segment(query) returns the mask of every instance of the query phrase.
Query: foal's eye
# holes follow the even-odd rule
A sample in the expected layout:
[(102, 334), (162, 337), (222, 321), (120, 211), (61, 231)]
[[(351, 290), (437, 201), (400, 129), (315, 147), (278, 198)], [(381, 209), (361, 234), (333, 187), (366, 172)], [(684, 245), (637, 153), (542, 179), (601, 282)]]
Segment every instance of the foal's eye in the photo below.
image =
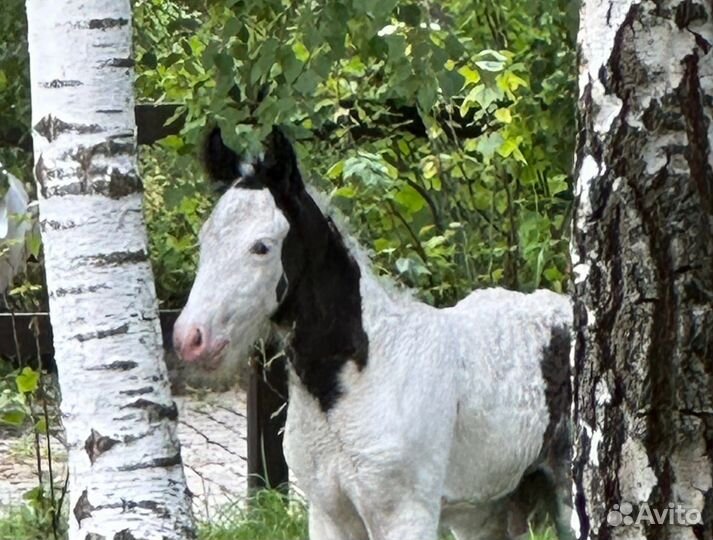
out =
[(252, 245), (250, 249), (250, 253), (258, 255), (265, 255), (271, 250), (265, 243), (261, 241), (257, 241)]

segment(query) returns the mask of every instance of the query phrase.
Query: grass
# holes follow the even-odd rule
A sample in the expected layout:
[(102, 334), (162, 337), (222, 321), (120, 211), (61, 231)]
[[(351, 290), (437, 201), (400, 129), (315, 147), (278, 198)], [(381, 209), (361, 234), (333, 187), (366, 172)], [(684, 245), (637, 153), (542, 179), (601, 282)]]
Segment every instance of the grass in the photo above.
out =
[(301, 499), (286, 496), (276, 491), (260, 491), (254, 496), (249, 505), (236, 505), (226, 508), (218, 515), (211, 518), (210, 523), (199, 524), (199, 540), (303, 540), (307, 538), (307, 522), (306, 503)]
[(52, 532), (49, 518), (44, 518), (28, 506), (19, 506), (6, 509), (0, 509), (0, 540), (48, 540), (52, 539)]
[[(261, 491), (251, 500), (249, 505), (239, 504), (224, 508), (221, 513), (211, 517), (210, 522), (199, 524), (199, 540), (307, 540), (307, 520), (306, 505), (303, 500), (293, 497), (289, 497), (274, 491)], [(51, 530), (47, 525), (47, 521), (42, 519), (28, 507), (16, 507), (5, 511), (0, 508), (0, 540), (48, 540), (52, 538)], [(551, 528), (537, 533), (531, 531), (529, 540), (557, 540)], [(442, 540), (449, 540), (453, 537), (447, 536)]]

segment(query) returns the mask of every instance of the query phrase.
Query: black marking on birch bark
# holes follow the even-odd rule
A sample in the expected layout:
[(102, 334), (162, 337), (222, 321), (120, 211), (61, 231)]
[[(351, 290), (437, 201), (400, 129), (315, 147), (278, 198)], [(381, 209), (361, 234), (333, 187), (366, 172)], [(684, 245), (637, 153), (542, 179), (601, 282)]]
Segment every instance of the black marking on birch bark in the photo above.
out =
[(107, 137), (107, 140), (101, 142), (89, 148), (92, 155), (100, 154), (109, 157), (113, 157), (119, 154), (133, 155), (136, 150), (136, 145), (132, 137), (127, 137), (123, 134)]
[(112, 58), (101, 63), (101, 67), (131, 68), (133, 68), (135, 64), (134, 60), (131, 58)]
[(81, 494), (76, 503), (73, 510), (73, 513), (78, 524), (81, 526), (81, 521), (84, 519), (92, 516), (92, 512), (95, 508), (89, 503), (88, 496), (88, 491), (85, 489)]
[(88, 26), (89, 29), (95, 29), (104, 30), (112, 28), (122, 27), (127, 25), (129, 21), (124, 18), (104, 18), (100, 19), (93, 19), (89, 21)]
[(146, 500), (137, 502), (133, 501), (127, 501), (123, 500), (123, 510), (124, 512), (132, 510), (136, 508), (147, 510), (161, 517), (170, 517), (170, 513), (165, 505), (160, 504), (155, 501)]
[(74, 228), (78, 225), (72, 221), (61, 222), (54, 220), (49, 220), (45, 219), (40, 221), (40, 228), (43, 233), (49, 230), (55, 231), (60, 230), (66, 230)]
[(88, 183), (84, 180), (49, 188), (44, 188), (43, 196), (48, 197), (54, 196), (61, 197), (61, 196), (90, 194), (103, 195), (113, 199), (118, 199), (128, 195), (140, 192), (144, 189), (140, 178), (134, 172), (128, 173), (124, 173), (116, 169), (109, 171), (107, 167), (102, 168), (92, 167), (89, 172), (92, 177), (98, 178)]
[(124, 335), (128, 333), (129, 327), (129, 323), (125, 323), (118, 327), (103, 330), (99, 330), (73, 336), (73, 338), (80, 342), (84, 342), (95, 339), (103, 339), (119, 335)]
[(712, 151), (711, 146), (712, 141), (708, 141), (708, 128), (706, 120), (704, 101), (706, 97), (703, 93), (700, 86), (699, 59), (695, 53), (687, 56), (683, 62), (685, 68), (682, 83), (678, 90), (682, 112), (685, 119), (686, 131), (688, 138), (688, 146), (685, 156), (689, 165), (691, 178), (697, 189), (698, 194), (704, 207), (710, 215), (713, 215), (713, 172), (708, 159)]
[(64, 121), (49, 114), (41, 119), (34, 127), (34, 130), (50, 142), (54, 141), (59, 135), (66, 133), (84, 134), (99, 133), (103, 131), (100, 125), (92, 124), (87, 124), (69, 123)]
[(118, 532), (114, 535), (113, 540), (137, 540), (130, 531), (129, 529), (125, 529), (123, 530)]
[(106, 540), (106, 536), (95, 533), (89, 533), (85, 536), (85, 540)]
[(73, 184), (59, 187), (57, 195), (66, 194), (84, 194), (88, 193), (104, 195), (114, 199), (142, 191), (143, 187), (141, 180), (133, 169), (125, 171), (106, 165), (102, 161), (95, 163), (94, 156), (101, 155), (111, 158), (121, 155), (134, 156), (136, 151), (135, 141), (120, 134), (120, 136), (113, 136), (102, 142), (90, 147), (80, 147), (71, 154), (72, 159), (78, 163), (83, 174), (81, 181)]
[(183, 465), (180, 452), (169, 456), (152, 459), (145, 462), (121, 466), (116, 469), (123, 472), (127, 472), (157, 468), (166, 468)]
[[(628, 96), (636, 87), (638, 83), (631, 75), (626, 73), (622, 70), (622, 66), (628, 66), (631, 59), (631, 50), (627, 48), (627, 33), (633, 32), (633, 25), (642, 8), (638, 4), (631, 4), (624, 19), (617, 29), (611, 51), (610, 57), (607, 63), (607, 69), (611, 75), (610, 80), (610, 89), (605, 84), (605, 89), (613, 91), (626, 105)], [(618, 116), (620, 119), (625, 117), (622, 110)]]
[(57, 298), (63, 297), (69, 295), (75, 295), (87, 293), (93, 293), (99, 290), (107, 289), (111, 288), (104, 284), (99, 285), (95, 285), (84, 287), (59, 288), (53, 291), (50, 291), (50, 297)]
[(110, 253), (89, 257), (87, 257), (89, 263), (95, 266), (101, 267), (116, 266), (127, 264), (137, 264), (145, 262), (148, 260), (148, 256), (145, 250), (141, 249), (142, 250), (130, 251), (123, 251)]
[(173, 421), (177, 419), (178, 413), (176, 404), (172, 401), (170, 405), (164, 405), (142, 398), (122, 407), (123, 408), (135, 408), (144, 410), (148, 417), (149, 422), (152, 423), (167, 419)]
[(120, 441), (107, 436), (103, 436), (92, 428), (90, 436), (86, 440), (84, 446), (86, 452), (93, 465), (98, 457), (110, 449)]
[[(116, 199), (135, 193), (142, 192), (143, 186), (141, 180), (134, 170), (124, 171), (104, 164), (106, 160), (101, 160), (95, 163), (95, 157), (99, 155), (111, 158), (121, 155), (134, 156), (136, 151), (135, 141), (123, 133), (118, 135), (109, 137), (104, 141), (89, 147), (79, 146), (67, 155), (80, 166), (75, 176), (80, 177), (77, 181), (52, 185), (51, 180), (62, 179), (61, 171), (47, 169), (40, 155), (35, 170), (35, 175), (40, 185), (40, 190), (43, 197), (91, 194), (104, 195)], [(55, 132), (50, 131), (50, 137)]]
[[(45, 187), (47, 180), (47, 174), (48, 170), (44, 163), (43, 155), (40, 155), (34, 167), (34, 175), (37, 182), (40, 186), (40, 192), (43, 193), (45, 189)], [(55, 222), (49, 222), (52, 223), (57, 223)], [(42, 226), (43, 221), (41, 221)]]
[(85, 369), (89, 371), (101, 371), (105, 370), (110, 371), (128, 371), (133, 369), (137, 367), (138, 363), (134, 361), (115, 361), (109, 364), (105, 364), (98, 366), (86, 367)]
[(120, 391), (120, 394), (125, 395), (130, 397), (152, 393), (155, 389), (152, 387), (144, 387), (132, 390), (128, 390)]
[(81, 85), (85, 84), (80, 81), (76, 80), (62, 80), (57, 79), (47, 82), (40, 83), (40, 87), (56, 89), (58, 88), (73, 87), (83, 86)]
[(95, 111), (96, 112), (102, 114), (120, 114), (124, 112), (124, 110), (120, 109), (100, 109)]
[(687, 28), (692, 22), (705, 22), (708, 18), (705, 7), (699, 2), (692, 0), (685, 0), (676, 5), (675, 22), (679, 29)]

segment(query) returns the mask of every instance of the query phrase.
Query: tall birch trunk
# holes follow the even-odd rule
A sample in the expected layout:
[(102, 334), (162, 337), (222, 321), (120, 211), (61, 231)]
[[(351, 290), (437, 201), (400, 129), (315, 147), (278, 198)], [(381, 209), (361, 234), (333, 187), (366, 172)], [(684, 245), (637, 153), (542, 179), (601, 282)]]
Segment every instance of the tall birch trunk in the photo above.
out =
[[(574, 350), (576, 445), (575, 473), (576, 507), (582, 538), (713, 539), (713, 50), (713, 3), (709, 0), (583, 0), (579, 35), (580, 57), (579, 85), (580, 133), (576, 158), (577, 194), (572, 251), (575, 279), (576, 346)], [(661, 519), (661, 512), (673, 505), (688, 515)], [(653, 514), (653, 524), (645, 511), (646, 505)], [(643, 520), (632, 524), (643, 510)]]
[(170, 395), (162, 353), (159, 318), (142, 211), (142, 185), (137, 172), (134, 113), (131, 9), (129, 0), (27, 0), (31, 70), (33, 139), (51, 317), (62, 398), (61, 409), (67, 436), (70, 479), (70, 539), (185, 539), (195, 537), (176, 429), (177, 410)]

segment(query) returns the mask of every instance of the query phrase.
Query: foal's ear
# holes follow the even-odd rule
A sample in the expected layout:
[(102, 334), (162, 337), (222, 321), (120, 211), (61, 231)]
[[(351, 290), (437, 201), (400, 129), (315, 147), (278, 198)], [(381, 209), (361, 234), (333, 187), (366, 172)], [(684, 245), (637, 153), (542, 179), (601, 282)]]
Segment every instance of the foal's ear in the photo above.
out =
[(298, 168), (296, 156), (292, 145), (282, 130), (277, 126), (273, 126), (272, 131), (265, 142), (265, 154), (261, 163), (262, 181), (274, 191), (285, 194), (294, 194), (304, 189), (304, 185)]
[(203, 161), (211, 180), (221, 184), (229, 183), (241, 176), (240, 164), (241, 164), (240, 156), (223, 142), (219, 127), (214, 127), (205, 140), (203, 151)]

